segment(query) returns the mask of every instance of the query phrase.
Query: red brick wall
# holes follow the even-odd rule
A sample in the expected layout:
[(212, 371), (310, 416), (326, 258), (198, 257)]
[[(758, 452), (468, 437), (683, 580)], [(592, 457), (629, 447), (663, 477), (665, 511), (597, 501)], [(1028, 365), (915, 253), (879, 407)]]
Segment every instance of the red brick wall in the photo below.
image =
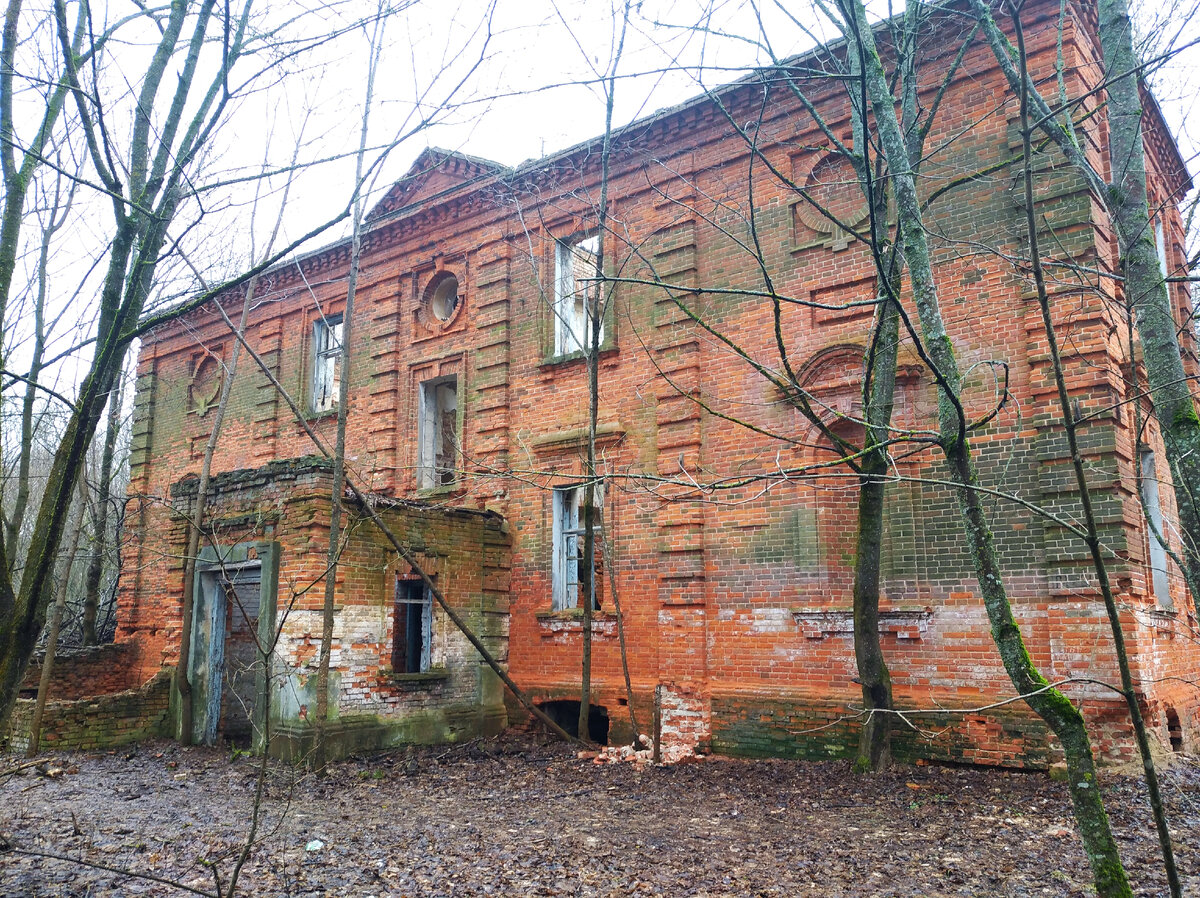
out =
[[(127, 642), (104, 645), (57, 655), (53, 665), (51, 685), (51, 701), (71, 701), (124, 691), (138, 686), (144, 679), (139, 676), (137, 660), (140, 646), (136, 643)], [(39, 686), (44, 658), (43, 654), (34, 657), (21, 688), (22, 697), (34, 697)]]
[[(170, 671), (162, 671), (139, 687), (77, 700), (53, 699), (47, 703), (43, 716), (40, 746), (43, 752), (62, 750), (96, 750), (169, 736), (171, 731), (169, 712), (171, 679)], [(15, 752), (24, 752), (28, 749), (29, 729), (35, 705), (34, 700), (22, 698), (17, 702), (10, 720), (6, 741), (8, 749)]]
[[(841, 620), (850, 606), (855, 490), (845, 468), (810, 479), (773, 477), (733, 487), (730, 481), (824, 459), (812, 427), (736, 354), (692, 323), (660, 286), (619, 283), (601, 362), (600, 457), (609, 478), (603, 604), (593, 638), (595, 699), (609, 710), (615, 739), (629, 735), (613, 599), (620, 598), (640, 729), (657, 684), (708, 697), (713, 741), (730, 752), (762, 730), (803, 742), (808, 726), (763, 723), (784, 700), (799, 718), (858, 700), (851, 637)], [(543, 700), (579, 695), (580, 626), (551, 615), (552, 487), (579, 481), (588, 404), (583, 361), (551, 359), (554, 241), (593, 227), (599, 154), (580, 149), (502, 178), (468, 170), (465, 186), (378, 219), (366, 242), (353, 335), (348, 457), (360, 484), (384, 494), (501, 513), (512, 536), (509, 661), (517, 682)], [(977, 418), (995, 406), (998, 363), (1004, 363), (1011, 399), (973, 439), (984, 484), (1041, 504), (1061, 519), (1078, 514), (1035, 297), (1007, 258), (1022, 251), (1023, 215), (1012, 194), (1011, 167), (957, 188), (929, 209), (944, 316), (967, 377), (966, 410)], [(782, 368), (760, 267), (744, 251), (749, 155), (722, 111), (700, 101), (625, 131), (615, 143), (610, 266), (623, 277), (722, 290), (686, 299), (748, 354)], [(1148, 591), (1145, 534), (1131, 469), (1137, 442), (1123, 367), (1129, 353), (1109, 278), (1054, 282), (1055, 308), (1072, 393), (1090, 416), (1082, 432), (1104, 530), (1146, 700), (1164, 733), (1168, 708), (1181, 719), (1187, 744), (1196, 738), (1196, 693), (1176, 678), (1196, 678), (1194, 608), (1177, 581), (1175, 616), (1155, 615)], [(925, 450), (897, 462), (904, 479), (889, 487), (884, 644), (900, 701), (908, 708), (978, 708), (1013, 692), (995, 653), (941, 459)], [(162, 327), (142, 344), (132, 489), (150, 498), (129, 517), (144, 536), (127, 553), (121, 634), (142, 644), (143, 676), (177, 646), (180, 563), (159, 539), (178, 525), (155, 504), (184, 473), (196, 471), (212, 413), (201, 414), (209, 384), (197, 371), (205, 350), (227, 359), (232, 343), (214, 313), (201, 309), (184, 324)], [(813, 227), (791, 189), (755, 166), (755, 224), (775, 290), (799, 300), (781, 312), (789, 365), (833, 414), (858, 414), (859, 369), (871, 308), (811, 308), (870, 300), (874, 268), (864, 248)], [(1034, 659), (1048, 678), (1116, 679), (1110, 638), (1083, 543), (1055, 521), (997, 497), (992, 516), (1009, 588)], [(932, 134), (921, 182), (930, 193), (969, 170), (991, 168), (1016, 153), (1015, 107), (985, 45), (968, 52)], [(347, 261), (345, 246), (308, 258), (302, 283), (291, 267), (265, 279), (249, 337), (286, 389), (304, 403), (315, 309), (340, 311)], [(250, 468), (314, 451), (267, 379), (243, 359), (215, 470)], [(1055, 229), (1054, 251), (1094, 269), (1115, 271), (1115, 243), (1103, 210), (1073, 171), (1054, 163), (1038, 173), (1039, 207)], [(463, 477), (457, 487), (427, 497), (416, 490), (418, 384), (450, 373), (459, 378)], [(802, 181), (820, 161), (823, 134), (782, 89), (761, 126), (760, 150), (777, 169)], [(909, 345), (902, 348), (896, 426), (928, 430), (937, 398), (929, 373)], [(981, 760), (1046, 754), (1041, 736), (983, 739), (979, 725), (955, 723), (957, 749), (926, 748)], [(1100, 79), (1091, 27), (1071, 17), (1064, 30), (1067, 91), (1082, 96)], [(1028, 38), (1034, 69), (1047, 73), (1055, 63), (1057, 3), (1028, 8)], [(288, 506), (283, 515), (314, 577), (324, 560), (323, 518), (311, 509)], [(442, 269), (456, 273), (462, 299), (454, 318), (439, 323), (422, 304), (426, 285)], [(848, 128), (848, 108), (835, 82), (811, 85), (813, 104), (838, 133)], [(1115, 700), (1103, 688), (1080, 682), (1065, 688), (1101, 720)], [(724, 95), (734, 121), (757, 116), (761, 95), (753, 85)], [(1084, 129), (1090, 158), (1104, 168), (1102, 110)], [(1170, 161), (1152, 143), (1156, 180)], [(332, 417), (311, 422), (329, 440)], [(1170, 230), (1181, 234), (1178, 213), (1168, 208)], [(436, 177), (469, 165), (451, 159)]]

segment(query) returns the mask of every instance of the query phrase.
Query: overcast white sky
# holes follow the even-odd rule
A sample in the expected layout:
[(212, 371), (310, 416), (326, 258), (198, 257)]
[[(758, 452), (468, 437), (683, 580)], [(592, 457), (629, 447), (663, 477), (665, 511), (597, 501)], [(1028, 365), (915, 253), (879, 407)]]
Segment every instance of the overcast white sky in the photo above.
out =
[[(458, 104), (436, 125), (393, 150), (375, 186), (374, 200), (406, 169), (422, 148), (431, 145), (458, 150), (511, 165), (557, 151), (603, 132), (605, 98), (594, 80), (610, 67), (621, 8), (614, 2), (497, 0), (486, 59), (455, 97)], [(715, 0), (645, 0), (635, 5), (619, 69), (615, 121), (619, 125), (699, 94), (699, 76), (710, 86), (735, 79), (750, 66), (768, 61), (758, 42), (760, 18), (779, 58), (799, 52), (836, 33), (808, 4)], [(448, 58), (458, 65), (477, 59), (485, 0), (462, 0), (461, 4), (428, 1), (388, 23), (379, 97), (372, 110), (371, 133), (374, 141), (385, 142), (410, 112), (415, 83), (424, 87)], [(308, 73), (308, 94), (287, 88), (293, 118), (305, 108), (299, 97), (310, 96), (316, 105), (306, 132), (330, 146), (355, 135), (362, 102), (365, 38), (343, 39), (325, 65)], [(1200, 69), (1195, 48), (1188, 48), (1153, 76), (1157, 94), (1189, 157), (1197, 145), (1186, 125), (1200, 91)], [(325, 168), (305, 180), (320, 186), (293, 190), (288, 225), (289, 235), (312, 224), (341, 202), (352, 179), (350, 162)], [(1143, 30), (1161, 45), (1184, 45), (1197, 31), (1186, 11), (1147, 5)], [(459, 70), (452, 67), (440, 86), (455, 82)], [(871, 4), (880, 15), (890, 12), (885, 1)], [(709, 27), (703, 31), (688, 27), (703, 22)], [(251, 114), (252, 124), (259, 125), (264, 118)], [(801, 22), (789, 21), (785, 8)]]

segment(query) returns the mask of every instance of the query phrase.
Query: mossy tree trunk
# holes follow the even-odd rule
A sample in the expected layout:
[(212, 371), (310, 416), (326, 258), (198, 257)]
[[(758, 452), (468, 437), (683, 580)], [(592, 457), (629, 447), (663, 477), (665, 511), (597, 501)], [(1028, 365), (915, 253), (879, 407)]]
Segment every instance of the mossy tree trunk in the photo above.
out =
[(92, 541), (88, 567), (86, 574), (82, 622), (82, 641), (85, 646), (95, 645), (97, 641), (96, 627), (100, 602), (100, 588), (106, 560), (110, 550), (109, 535), (109, 507), (112, 500), (112, 481), (117, 445), (122, 423), (122, 378), (118, 375), (115, 388), (109, 396), (105, 435), (98, 480), (96, 487), (96, 500), (92, 523)]
[(1112, 589), (1078, 439), (1078, 427), (1069, 394), (1045, 279), (1041, 255), (1034, 186), (1033, 129), (1030, 119), (1028, 59), (1019, 9), (1009, 3), (1018, 49), (1017, 60), (1021, 77), (1020, 112), (1022, 147), (1022, 173), (1025, 213), (1031, 265), (1058, 396), (1059, 406), (1080, 499), (1086, 533), (1086, 541), (1096, 574), (1113, 637), (1121, 684), (1143, 764), (1145, 782), (1158, 836), (1169, 887), (1173, 898), (1180, 898), (1181, 888), (1170, 833), (1161, 796), (1156, 769), (1130, 666), (1118, 604)]
[(860, 53), (864, 87), (870, 99), (882, 151), (887, 161), (896, 204), (896, 217), (927, 358), (938, 384), (938, 414), (940, 443), (955, 483), (966, 535), (995, 644), (1015, 689), (1061, 740), (1068, 767), (1068, 785), (1077, 824), (1099, 896), (1107, 898), (1132, 895), (1098, 787), (1090, 741), (1081, 714), (1065, 695), (1051, 687), (1032, 662), (1012, 611), (989, 519), (977, 489), (979, 482), (968, 437), (969, 429), (961, 398), (961, 375), (940, 310), (938, 289), (915, 181), (891, 91), (875, 43), (873, 31), (861, 0), (838, 0), (838, 7), (853, 41), (847, 52)]

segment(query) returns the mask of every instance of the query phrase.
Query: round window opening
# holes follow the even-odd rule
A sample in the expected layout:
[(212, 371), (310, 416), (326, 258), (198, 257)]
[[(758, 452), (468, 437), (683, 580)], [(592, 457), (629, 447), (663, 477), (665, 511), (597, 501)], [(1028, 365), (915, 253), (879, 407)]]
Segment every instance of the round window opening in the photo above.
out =
[(440, 321), (444, 322), (449, 321), (454, 314), (459, 304), (458, 281), (454, 274), (447, 273), (432, 286), (432, 292), (430, 298), (430, 307), (435, 317)]

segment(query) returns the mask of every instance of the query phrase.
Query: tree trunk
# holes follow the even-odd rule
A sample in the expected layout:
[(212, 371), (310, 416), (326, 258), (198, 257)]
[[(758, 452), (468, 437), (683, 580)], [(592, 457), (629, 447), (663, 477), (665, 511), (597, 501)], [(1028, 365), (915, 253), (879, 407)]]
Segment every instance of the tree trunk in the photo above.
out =
[(69, 527), (70, 532), (66, 539), (68, 553), (61, 559), (61, 569), (56, 588), (56, 595), (45, 645), (45, 651), (33, 715), (30, 726), (27, 757), (33, 757), (39, 752), (42, 723), (52, 681), (53, 671), (62, 619), (64, 614), (71, 572), (79, 545), (83, 517), (86, 512), (87, 494), (85, 479), (81, 478), (80, 501), (79, 511)]
[(1081, 714), (1065, 696), (1051, 687), (1036, 669), (1028, 653), (1008, 600), (991, 527), (980, 497), (961, 397), (961, 377), (940, 310), (938, 292), (914, 177), (895, 110), (895, 103), (875, 46), (874, 35), (861, 0), (840, 0), (839, 6), (859, 45), (849, 51), (862, 53), (862, 70), (893, 185), (898, 227), (929, 363), (939, 384), (939, 439), (955, 482), (965, 530), (993, 637), (1007, 672), (1017, 691), (1050, 727), (1062, 743), (1068, 767), (1068, 785), (1081, 838), (1092, 868), (1097, 892), (1103, 898), (1121, 898), (1132, 895), (1098, 788), (1090, 742)]
[(1113, 636), (1124, 698), (1127, 704), (1144, 770), (1144, 777), (1158, 836), (1169, 887), (1173, 898), (1180, 898), (1181, 888), (1168, 825), (1161, 797), (1156, 769), (1129, 662), (1119, 608), (1111, 587), (1087, 480), (1083, 457), (1079, 448), (1075, 413), (1070, 400), (1041, 259), (1035, 203), (1032, 138), (1029, 111), (1028, 59), (1019, 11), (1009, 3), (1018, 45), (1018, 61), (1022, 82), (1020, 109), (1023, 163), (1022, 168), (1027, 233), (1030, 247), (1030, 259), (1060, 407), (1087, 533), (1087, 542)]
[(117, 377), (115, 389), (110, 393), (105, 439), (102, 453), (95, 514), (93, 520), (93, 539), (86, 579), (83, 612), (83, 646), (94, 646), (97, 640), (96, 625), (100, 600), (100, 589), (105, 560), (108, 553), (108, 522), (112, 475), (116, 444), (120, 432), (122, 399), (121, 378)]
[[(196, 568), (205, 525), (204, 518), (211, 478), (212, 463), (223, 426), (223, 422), (236, 373), (242, 344), (235, 339), (230, 355), (230, 360), (223, 373), (220, 395), (206, 443), (192, 515), (189, 521), (187, 546), (184, 560), (180, 650), (176, 671), (176, 685), (180, 695), (180, 741), (185, 745), (191, 745), (194, 739), (194, 699), (190, 679), (191, 641), (194, 618)], [(247, 285), (237, 334), (244, 334), (258, 281), (256, 276)]]
[(342, 319), (342, 333), (335, 447), (333, 458), (329, 539), (322, 608), (322, 631), (317, 672), (316, 726), (311, 767), (320, 775), (325, 775), (327, 762), (326, 734), (328, 721), (330, 668), (335, 614), (336, 579), (341, 548), (341, 519), (345, 486), (345, 446), (352, 356), (351, 349), (354, 310), (361, 258), (364, 208), (363, 177), (370, 111), (381, 50), (382, 27), (385, 21), (382, 15), (377, 18), (370, 44), (367, 80), (356, 162), (356, 192), (352, 225), (352, 235), (346, 299)]
[(613, 113), (615, 100), (615, 75), (621, 58), (630, 9), (628, 1), (624, 7), (621, 31), (615, 52), (605, 79), (606, 103), (606, 120), (601, 151), (601, 179), (598, 215), (597, 249), (594, 272), (595, 282), (587, 289), (586, 300), (588, 323), (586, 355), (589, 403), (587, 454), (585, 466), (584, 541), (583, 570), (579, 576), (583, 604), (581, 694), (577, 733), (580, 739), (590, 742), (590, 710), (592, 643), (592, 614), (595, 603), (596, 490), (598, 477), (596, 458), (596, 443), (599, 401), (599, 360), (603, 322), (611, 295), (605, 287), (604, 277)]

